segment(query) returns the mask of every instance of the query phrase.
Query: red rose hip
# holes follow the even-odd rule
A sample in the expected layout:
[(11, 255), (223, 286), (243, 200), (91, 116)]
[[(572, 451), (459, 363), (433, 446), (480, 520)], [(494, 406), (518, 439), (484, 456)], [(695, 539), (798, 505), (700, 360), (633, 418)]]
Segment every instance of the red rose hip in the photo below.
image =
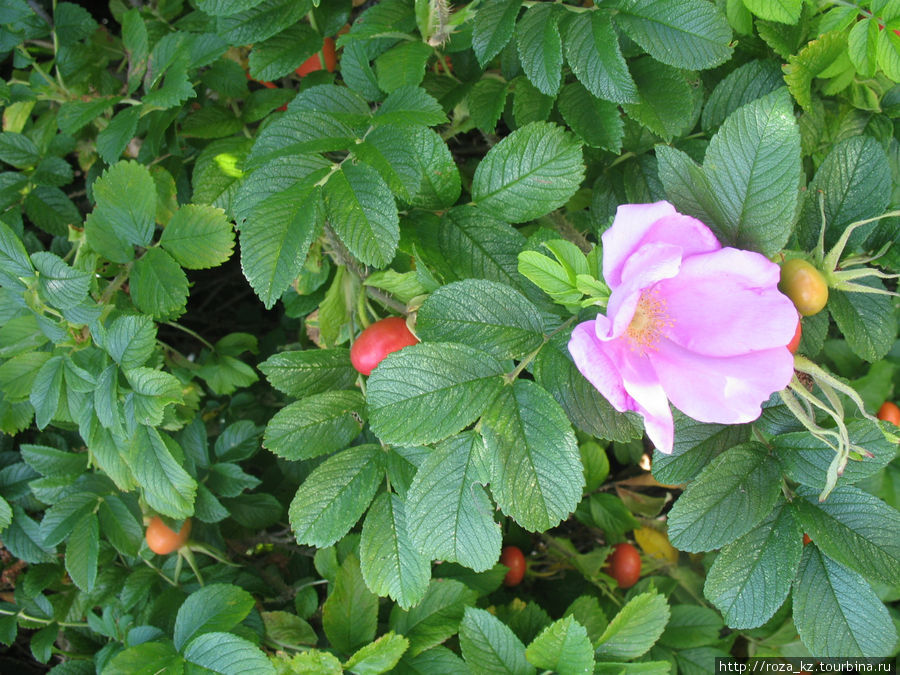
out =
[(408, 346), (416, 344), (420, 341), (409, 331), (404, 318), (400, 317), (389, 317), (372, 324), (364, 329), (352, 346), (350, 352), (351, 363), (356, 370), (367, 377), (377, 365), (389, 354)]

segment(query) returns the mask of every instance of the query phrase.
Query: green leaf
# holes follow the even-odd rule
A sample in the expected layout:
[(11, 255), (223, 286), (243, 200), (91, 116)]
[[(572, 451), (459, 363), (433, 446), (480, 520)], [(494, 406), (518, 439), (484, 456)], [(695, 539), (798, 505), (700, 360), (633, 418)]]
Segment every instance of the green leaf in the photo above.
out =
[(896, 536), (900, 523), (900, 513), (887, 505), (876, 497), (853, 486), (841, 486), (834, 489), (825, 501), (820, 503), (814, 490), (799, 487), (798, 492), (803, 498), (794, 501), (801, 527), (829, 558), (869, 578), (876, 579), (884, 583), (894, 583), (900, 574), (900, 541)]
[(158, 248), (150, 248), (135, 262), (131, 272), (130, 289), (132, 300), (137, 308), (142, 312), (150, 315), (159, 320), (165, 320), (175, 318), (184, 312), (188, 296), (188, 281), (184, 272), (177, 262), (166, 252)]
[[(25, 214), (35, 226), (54, 236), (66, 236), (69, 225), (81, 226), (82, 216), (77, 206), (59, 188), (39, 185), (26, 195), (24, 204)], [(17, 196), (14, 201), (19, 201)]]
[(0, 281), (5, 286), (18, 286), (23, 287), (27, 284), (21, 279), (27, 279), (34, 276), (34, 269), (27, 252), (21, 240), (9, 226), (0, 220)]
[(554, 103), (554, 97), (543, 94), (523, 75), (519, 75), (512, 80), (510, 84), (514, 94), (512, 109), (515, 127), (523, 127), (533, 122), (543, 122), (547, 121), (552, 111)]
[(795, 24), (799, 21), (803, 3), (802, 0), (742, 0), (745, 7), (755, 15), (762, 19), (788, 24)]
[(191, 113), (185, 118), (180, 130), (183, 137), (204, 138), (221, 138), (233, 135), (241, 130), (244, 125), (234, 111), (223, 106), (207, 105)]
[(665, 597), (655, 592), (647, 592), (633, 597), (612, 619), (597, 644), (596, 654), (607, 659), (613, 658), (630, 659), (636, 658), (644, 654), (656, 643), (669, 620), (670, 610), (666, 602)]
[[(822, 226), (822, 219), (819, 200), (824, 195), (825, 228), (825, 243), (826, 249), (835, 245), (845, 230), (851, 223), (881, 215), (888, 208), (891, 190), (891, 170), (886, 154), (877, 140), (867, 136), (856, 136), (836, 142), (822, 162), (808, 187), (799, 221), (798, 236), (803, 246), (812, 249), (818, 241)], [(864, 243), (875, 227), (876, 223), (858, 227), (847, 240), (848, 252), (853, 251)]]
[(385, 125), (374, 128), (366, 137), (365, 141), (355, 147), (354, 154), (361, 160), (377, 170), (393, 193), (406, 202), (411, 202), (419, 190), (423, 173), (416, 152), (415, 134), (406, 128), (395, 125)]
[(310, 245), (318, 232), (324, 218), (320, 189), (309, 180), (297, 183), (273, 195), (254, 207), (241, 227), (241, 257), (244, 274), (266, 307), (271, 308), (298, 275), (306, 259)]
[(352, 128), (330, 113), (304, 110), (286, 112), (264, 128), (260, 133), (245, 163), (244, 170), (251, 170), (266, 165), (274, 159), (314, 152), (343, 151), (355, 144), (357, 134)]
[(208, 204), (222, 208), (230, 214), (232, 201), (236, 194), (244, 171), (240, 170), (252, 144), (251, 138), (227, 138), (212, 142), (206, 146), (196, 159), (192, 176), (193, 202), (200, 204)]
[(427, 61), (434, 53), (433, 48), (421, 41), (403, 41), (378, 56), (375, 60), (375, 71), (379, 89), (389, 94), (403, 87), (417, 87), (423, 80)]
[[(372, 431), (385, 443), (408, 445), (436, 442), (458, 432), (476, 420), (497, 394), (502, 386), (503, 365), (490, 354), (464, 345), (449, 343), (421, 343), (388, 355), (367, 380), (367, 395)], [(433, 410), (443, 410), (445, 414), (435, 417)]]
[(258, 366), (273, 387), (291, 396), (308, 396), (332, 390), (349, 389), (357, 379), (358, 374), (351, 364), (348, 349), (321, 349), (313, 350), (283, 352), (274, 354)]
[(534, 667), (527, 662), (524, 645), (507, 626), (486, 610), (467, 607), (460, 627), (459, 636), (460, 647), (466, 663), (473, 672), (494, 673), (508, 673), (518, 675), (526, 675), (535, 673)]
[(483, 419), (485, 439), (491, 461), (491, 491), (500, 509), (527, 530), (543, 531), (556, 525), (573, 511), (581, 498), (584, 481), (579, 452), (572, 430), (563, 410), (547, 392), (532, 381), (517, 380), (512, 388), (505, 388), (489, 407)]
[(704, 107), (702, 117), (702, 127), (708, 131), (717, 129), (731, 114), (744, 105), (774, 91), (784, 85), (781, 69), (775, 61), (754, 60), (742, 65), (731, 72), (715, 86)]
[(521, 222), (536, 218), (561, 206), (569, 200), (579, 187), (584, 176), (581, 146), (570, 134), (554, 124), (535, 122), (518, 129), (489, 150), (476, 169), (472, 186), (473, 201), (480, 207), (510, 222)]
[(322, 44), (322, 38), (308, 23), (297, 23), (262, 42), (254, 44), (249, 56), (249, 74), (258, 81), (271, 81), (289, 75), (309, 58), (318, 52)]
[(78, 305), (87, 298), (92, 276), (86, 272), (72, 268), (57, 255), (47, 252), (37, 252), (31, 255), (31, 260), (37, 271), (39, 289), (42, 296), (50, 305), (62, 310), (70, 309)]
[(457, 562), (478, 572), (490, 569), (500, 556), (501, 543), (500, 527), (493, 521), (491, 504), (484, 489), (477, 484), (487, 482), (481, 477), (484, 451), (481, 437), (469, 431), (442, 442), (428, 454), (416, 473), (406, 497), (408, 527), (410, 536), (419, 549), (431, 559), (435, 559)]
[(484, 67), (496, 56), (500, 53), (513, 36), (517, 16), (522, 4), (521, 0), (488, 0), (478, 9), (477, 18), (473, 23), (472, 46), (480, 65)]
[(455, 204), (461, 194), (461, 181), (458, 167), (445, 141), (433, 130), (416, 127), (413, 131), (413, 146), (421, 171), (419, 190), (409, 205), (426, 209), (447, 209)]
[(345, 163), (340, 170), (332, 175), (324, 189), (324, 196), (329, 222), (351, 253), (363, 263), (383, 267), (393, 259), (399, 240), (399, 219), (396, 203), (390, 190), (376, 170), (364, 165)]
[(152, 675), (163, 672), (170, 672), (177, 675), (183, 672), (184, 660), (169, 641), (158, 641), (144, 642), (126, 648), (115, 655), (107, 664), (103, 670), (106, 675)]
[(135, 418), (141, 423), (150, 426), (161, 425), (165, 407), (172, 403), (181, 403), (183, 399), (182, 383), (174, 375), (148, 367), (138, 367), (125, 372), (126, 377), (134, 393), (133, 402)]
[[(715, 457), (688, 486), (669, 513), (669, 539), (676, 549), (691, 552), (706, 551), (722, 547), (748, 532), (772, 510), (780, 493), (779, 469), (769, 456), (764, 447), (757, 443), (751, 442), (736, 446)], [(710, 521), (718, 524), (714, 528), (709, 526)]]
[(60, 129), (64, 134), (75, 135), (86, 125), (103, 114), (109, 108), (119, 102), (120, 97), (112, 97), (110, 98), (99, 98), (86, 101), (76, 100), (65, 101), (60, 107), (57, 116), (57, 121)]
[(131, 106), (118, 112), (104, 129), (97, 134), (97, 151), (104, 162), (111, 165), (117, 162), (136, 133), (141, 111), (141, 106)]
[(139, 425), (133, 438), (128, 441), (122, 449), (124, 457), (142, 490), (144, 498), (149, 506), (159, 513), (174, 519), (182, 519), (191, 516), (193, 512), (193, 502), (197, 487), (197, 483), (176, 460), (160, 432), (153, 428)]
[(557, 102), (560, 113), (571, 128), (588, 146), (600, 148), (617, 153), (621, 150), (624, 126), (617, 107), (614, 103), (596, 98), (581, 83), (572, 83), (563, 87)]
[(266, 638), (278, 645), (295, 649), (299, 646), (315, 645), (319, 639), (314, 628), (307, 622), (295, 614), (285, 611), (260, 612), (266, 628)]
[(832, 31), (821, 35), (816, 39), (811, 41), (797, 53), (788, 57), (788, 62), (784, 67), (784, 79), (792, 95), (799, 105), (809, 112), (812, 108), (812, 98), (811, 89), (813, 80), (817, 77), (842, 56), (847, 47), (845, 33), (836, 31)]
[(732, 34), (726, 17), (716, 5), (702, 0), (621, 0), (617, 3), (619, 11), (614, 18), (626, 34), (658, 61), (674, 67), (692, 70), (711, 68), (725, 62), (732, 54), (731, 40)]
[(414, 544), (410, 536), (406, 506), (401, 498), (394, 494), (382, 493), (372, 504), (363, 524), (360, 545), (361, 570), (367, 586), (375, 593), (381, 596), (389, 596), (397, 602), (400, 607), (407, 609), (417, 604), (423, 597), (428, 587), (431, 572), (430, 561)]
[(327, 391), (306, 397), (283, 408), (271, 418), (266, 428), (263, 445), (277, 455), (289, 460), (309, 459), (344, 448), (360, 433), (365, 417), (365, 401), (358, 391)]
[(477, 128), (486, 133), (493, 133), (504, 109), (508, 91), (508, 83), (502, 80), (491, 77), (485, 77), (474, 84), (467, 95), (467, 99), (470, 117)]
[(850, 60), (858, 73), (865, 77), (874, 77), (877, 68), (876, 57), (876, 47), (878, 39), (879, 21), (875, 21), (871, 18), (863, 18), (854, 24), (848, 34), (848, 55)]
[(563, 60), (561, 36), (557, 25), (561, 17), (556, 6), (542, 3), (528, 8), (516, 25), (516, 44), (518, 53), (524, 72), (535, 87), (546, 95), (555, 96), (559, 89), (561, 68)]
[(749, 425), (731, 425), (709, 424), (696, 421), (676, 410), (674, 416), (675, 431), (673, 452), (667, 456), (654, 449), (652, 465), (653, 476), (661, 483), (675, 485), (691, 481), (717, 456), (726, 450), (750, 439), (750, 429)]
[(62, 381), (64, 365), (63, 356), (54, 356), (45, 362), (38, 371), (34, 379), (29, 399), (34, 409), (35, 425), (40, 429), (46, 427), (55, 415), (63, 392), (63, 385)]
[(555, 622), (543, 630), (526, 649), (526, 656), (529, 662), (541, 669), (554, 671), (562, 675), (566, 675), (593, 672), (594, 662), (593, 649), (585, 628), (570, 615)]
[(662, 138), (667, 142), (683, 134), (694, 122), (695, 105), (692, 100), (692, 90), (686, 79), (684, 71), (666, 65), (647, 57), (634, 60), (630, 64), (631, 73), (638, 90), (639, 102), (623, 104), (623, 109), (628, 116)]
[(248, 8), (246, 3), (238, 14), (219, 15), (217, 21), (217, 33), (231, 45), (236, 46), (260, 43), (299, 21), (311, 8), (308, 0), (264, 0), (258, 4), (253, 0)]
[(90, 246), (104, 257), (113, 262), (126, 263), (134, 258), (133, 245), (148, 246), (154, 234), (157, 196), (155, 184), (148, 169), (134, 161), (121, 161), (109, 168), (94, 182), (92, 190), (96, 205), (94, 211), (89, 215), (85, 225), (85, 235)]
[(102, 340), (102, 345), (116, 363), (126, 370), (131, 370), (145, 364), (155, 350), (157, 331), (156, 326), (150, 317), (143, 315), (129, 315), (119, 315), (111, 324)]
[(755, 528), (722, 549), (709, 570), (704, 588), (704, 595), (721, 611), (729, 627), (742, 629), (760, 627), (782, 606), (790, 591), (803, 549), (800, 534), (791, 509), (781, 506), (771, 513)]
[(227, 219), (223, 210), (212, 206), (189, 204), (178, 209), (166, 226), (160, 239), (160, 245), (183, 267), (190, 269), (205, 269), (218, 266), (230, 258), (234, 244), (234, 234), (230, 223)]
[(382, 453), (380, 447), (375, 445), (361, 445), (347, 449), (329, 458), (313, 470), (298, 490), (291, 503), (289, 510), (290, 523), (298, 542), (322, 548), (333, 544), (345, 535), (367, 509), (382, 479)]
[(137, 556), (144, 537), (144, 531), (143, 524), (136, 519), (134, 514), (123, 499), (114, 495), (106, 495), (100, 503), (98, 513), (101, 528), (106, 539), (112, 544), (115, 549), (124, 555)]
[(197, 0), (197, 5), (200, 10), (211, 16), (229, 16), (251, 9), (260, 4), (263, 0)]
[(826, 657), (847, 657), (858, 656), (881, 657), (892, 652), (897, 642), (897, 632), (885, 607), (862, 577), (825, 556), (815, 546), (807, 546), (804, 551), (793, 593), (793, 620), (803, 643), (810, 652)]
[(567, 59), (576, 77), (595, 97), (617, 103), (638, 103), (639, 99), (636, 87), (619, 47), (618, 38), (612, 24), (609, 12), (593, 11), (572, 16), (568, 21), (565, 45)]
[(251, 672), (260, 675), (275, 675), (275, 670), (266, 654), (258, 647), (248, 640), (229, 633), (219, 632), (208, 632), (189, 642), (184, 650), (184, 659), (188, 662), (222, 675), (239, 675)]
[[(788, 477), (793, 480), (821, 491), (825, 489), (827, 482), (827, 473), (835, 454), (833, 449), (807, 432), (781, 433), (773, 439), (778, 459)], [(838, 480), (838, 485), (855, 483), (880, 471), (896, 456), (896, 444), (888, 441), (876, 423), (868, 420), (854, 420), (847, 425), (851, 443), (863, 447), (875, 456), (850, 459)]]
[(92, 591), (97, 578), (99, 549), (99, 524), (97, 515), (93, 513), (86, 513), (76, 524), (72, 532), (66, 547), (65, 564), (67, 572), (76, 586), (83, 591), (87, 592)]
[(641, 424), (616, 411), (608, 402), (584, 377), (575, 366), (567, 352), (564, 341), (556, 339), (543, 347), (534, 364), (534, 373), (535, 381), (552, 395), (564, 410), (569, 420), (579, 429), (593, 436), (604, 439), (620, 442), (625, 442), (641, 435)]
[(406, 611), (397, 606), (392, 609), (390, 617), (390, 626), (392, 630), (407, 637), (410, 643), (408, 655), (413, 656), (425, 652), (456, 634), (466, 606), (474, 604), (477, 594), (462, 583), (453, 579), (432, 580), (421, 602)]
[(50, 352), (35, 352), (27, 351), (17, 355), (0, 365), (0, 385), (2, 385), (3, 397), (6, 401), (13, 403), (28, 400), (32, 391), (35, 380), (41, 368), (51, 357)]
[(332, 84), (321, 84), (308, 87), (295, 96), (288, 106), (288, 111), (313, 111), (329, 113), (334, 117), (351, 126), (368, 124), (371, 113), (368, 102), (361, 96), (349, 88)]
[(88, 459), (88, 454), (63, 451), (48, 446), (25, 444), (21, 444), (20, 449), (23, 461), (36, 471), (45, 476), (78, 476), (87, 469)]
[(208, 585), (190, 594), (177, 612), (174, 629), (174, 641), (176, 648), (180, 650), (198, 636), (207, 633), (229, 631), (243, 620), (254, 607), (254, 599), (248, 592), (234, 585), (222, 583)]
[(390, 632), (381, 636), (374, 642), (361, 648), (344, 664), (344, 668), (349, 671), (361, 675), (375, 675), (392, 670), (408, 647), (408, 641), (403, 637)]
[[(832, 289), (829, 296), (828, 309), (845, 338), (848, 345), (858, 357), (873, 363), (884, 357), (892, 347), (897, 334), (897, 322), (884, 320), (894, 312), (892, 299), (886, 295), (868, 293), (848, 292)], [(857, 282), (873, 288), (884, 289), (883, 283), (876, 279), (864, 279)]]
[(416, 329), (420, 339), (427, 341), (444, 341), (465, 344), (477, 344), (483, 349), (498, 358), (520, 358), (540, 347), (543, 341), (543, 324), (540, 313), (528, 300), (517, 291), (497, 282), (481, 280), (465, 280), (443, 286), (430, 295), (418, 312)]
[(8, 502), (4, 498), (0, 497), (0, 529), (4, 530), (9, 527), (12, 521), (13, 515), (12, 509)]
[(45, 511), (43, 519), (40, 524), (40, 537), (44, 546), (55, 546), (70, 537), (79, 523), (87, 516), (92, 514), (97, 504), (98, 498), (96, 494), (88, 492), (75, 492), (52, 505)]
[(28, 168), (37, 164), (41, 154), (39, 149), (29, 137), (19, 133), (9, 131), (0, 132), (0, 160), (20, 169)]
[(355, 554), (351, 553), (346, 556), (337, 574), (334, 584), (334, 589), (322, 607), (322, 625), (328, 639), (334, 648), (343, 653), (351, 653), (374, 639), (377, 625), (378, 599), (366, 586), (360, 568), (360, 564)]

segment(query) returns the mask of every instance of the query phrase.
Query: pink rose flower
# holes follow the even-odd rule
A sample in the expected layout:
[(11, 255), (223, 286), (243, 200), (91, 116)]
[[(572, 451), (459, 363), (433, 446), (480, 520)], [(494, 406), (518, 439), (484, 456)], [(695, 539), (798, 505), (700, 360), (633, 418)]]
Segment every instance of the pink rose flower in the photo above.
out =
[(787, 348), (799, 319), (792, 302), (777, 289), (781, 268), (760, 254), (722, 246), (708, 227), (695, 218), (678, 213), (669, 202), (620, 205), (612, 226), (602, 235), (603, 275), (611, 291), (606, 313), (575, 327), (568, 346), (577, 368), (619, 412), (635, 411), (643, 415), (647, 436), (663, 454), (673, 452), (674, 426), (669, 403), (697, 421), (729, 424), (750, 422), (760, 416), (762, 403), (789, 384), (793, 371), (793, 356)]

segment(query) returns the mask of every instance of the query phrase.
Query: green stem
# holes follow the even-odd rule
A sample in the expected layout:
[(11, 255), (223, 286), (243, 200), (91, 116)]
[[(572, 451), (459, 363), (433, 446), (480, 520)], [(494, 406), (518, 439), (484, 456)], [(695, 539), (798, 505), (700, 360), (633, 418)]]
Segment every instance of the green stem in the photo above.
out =
[(70, 622), (63, 622), (52, 619), (45, 619), (31, 616), (21, 611), (15, 612), (3, 609), (0, 609), (0, 615), (13, 616), (27, 621), (49, 625), (55, 623), (62, 627), (83, 628), (88, 627), (88, 623)]
[(174, 328), (178, 329), (187, 334), (195, 338), (205, 346), (212, 351), (215, 351), (215, 346), (208, 341), (196, 332), (182, 325), (172, 321), (166, 321), (165, 324)]

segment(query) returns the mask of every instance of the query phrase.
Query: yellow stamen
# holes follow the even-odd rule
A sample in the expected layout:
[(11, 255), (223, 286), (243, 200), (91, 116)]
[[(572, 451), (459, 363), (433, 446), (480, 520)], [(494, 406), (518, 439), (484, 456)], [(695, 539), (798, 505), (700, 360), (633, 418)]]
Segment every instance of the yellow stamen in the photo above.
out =
[(659, 340), (665, 336), (674, 323), (669, 316), (665, 299), (659, 297), (658, 290), (644, 290), (640, 297), (631, 322), (626, 331), (626, 335), (629, 341), (631, 349), (639, 351), (642, 356), (649, 351), (655, 351)]

